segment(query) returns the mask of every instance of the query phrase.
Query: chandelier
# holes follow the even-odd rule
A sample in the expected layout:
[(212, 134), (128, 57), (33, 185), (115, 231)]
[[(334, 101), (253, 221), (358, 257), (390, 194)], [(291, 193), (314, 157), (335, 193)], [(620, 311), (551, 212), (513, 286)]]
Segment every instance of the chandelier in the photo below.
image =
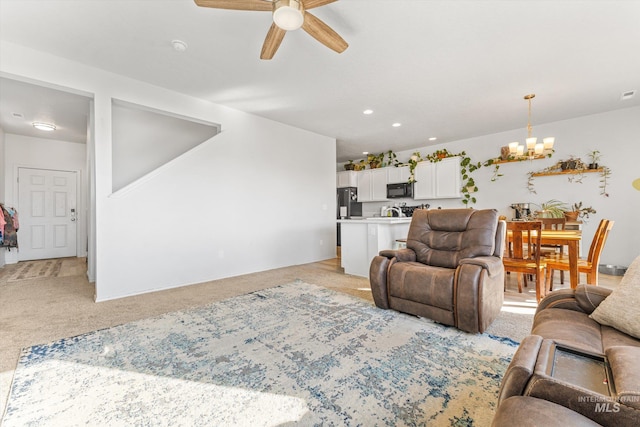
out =
[(523, 97), (528, 101), (528, 117), (526, 145), (521, 144), (518, 142), (512, 142), (508, 144), (510, 156), (519, 159), (527, 158), (529, 159), (542, 158), (552, 153), (555, 139), (554, 137), (547, 137), (543, 138), (542, 142), (538, 142), (536, 137), (532, 137), (531, 114), (531, 101), (535, 96), (535, 94), (528, 94)]

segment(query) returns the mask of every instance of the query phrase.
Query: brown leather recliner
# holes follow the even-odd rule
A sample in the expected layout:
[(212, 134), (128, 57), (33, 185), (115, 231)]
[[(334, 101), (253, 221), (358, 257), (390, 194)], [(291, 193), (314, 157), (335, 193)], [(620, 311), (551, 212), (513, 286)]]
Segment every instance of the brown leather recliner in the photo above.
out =
[(483, 332), (500, 313), (504, 297), (504, 268), (502, 262), (506, 224), (498, 219), (497, 210), (443, 209), (439, 210), (416, 210), (413, 214), (405, 249), (381, 251), (372, 261), (370, 268), (370, 283), (375, 303), (380, 308), (391, 309), (423, 317), (473, 333)]

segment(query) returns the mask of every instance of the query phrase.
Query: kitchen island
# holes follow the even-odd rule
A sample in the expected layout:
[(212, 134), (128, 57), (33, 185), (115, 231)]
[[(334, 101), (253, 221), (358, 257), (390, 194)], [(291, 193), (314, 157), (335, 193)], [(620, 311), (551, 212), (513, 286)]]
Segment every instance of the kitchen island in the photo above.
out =
[(365, 277), (369, 277), (369, 267), (372, 260), (381, 250), (390, 249), (396, 249), (396, 239), (406, 239), (411, 219), (407, 217), (374, 217), (372, 218), (363, 218), (341, 219), (336, 221), (341, 224), (341, 265), (344, 269), (345, 273)]

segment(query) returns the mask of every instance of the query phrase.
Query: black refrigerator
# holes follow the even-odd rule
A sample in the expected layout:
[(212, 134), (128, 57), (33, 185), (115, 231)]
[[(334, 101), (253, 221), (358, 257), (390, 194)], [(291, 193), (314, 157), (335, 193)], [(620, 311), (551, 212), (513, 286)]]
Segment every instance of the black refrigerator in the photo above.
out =
[[(345, 187), (337, 189), (337, 219), (348, 219), (354, 216), (362, 216), (362, 203), (357, 202), (357, 187)], [(337, 245), (341, 246), (340, 222), (337, 225)]]

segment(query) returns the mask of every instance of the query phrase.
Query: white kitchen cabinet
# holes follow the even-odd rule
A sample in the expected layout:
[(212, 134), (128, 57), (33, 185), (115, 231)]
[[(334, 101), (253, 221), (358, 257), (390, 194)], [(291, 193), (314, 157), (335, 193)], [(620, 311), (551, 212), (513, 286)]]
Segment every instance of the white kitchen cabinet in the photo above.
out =
[(407, 164), (407, 166), (394, 167), (390, 167), (386, 168), (387, 170), (388, 178), (387, 182), (391, 184), (392, 183), (404, 183), (408, 182), (410, 175), (410, 168)]
[(414, 199), (436, 199), (436, 188), (435, 184), (436, 174), (436, 163), (432, 163), (428, 161), (424, 161), (417, 164), (414, 170), (414, 176), (415, 180), (414, 189)]
[(461, 176), (460, 157), (451, 157), (443, 159), (439, 162), (436, 163), (436, 177), (435, 181), (436, 187), (436, 198), (462, 198), (461, 187)]
[(357, 183), (358, 179), (356, 171), (341, 171), (337, 173), (336, 179), (337, 187), (338, 188), (353, 187), (357, 187)]
[(432, 163), (428, 161), (418, 163), (414, 171), (416, 182), (414, 186), (414, 199), (431, 199), (462, 198), (461, 189), (460, 157), (449, 157), (438, 162)]
[(357, 172), (358, 178), (357, 182), (358, 196), (358, 202), (386, 201), (387, 170), (384, 168), (380, 168), (376, 169), (371, 169)]

